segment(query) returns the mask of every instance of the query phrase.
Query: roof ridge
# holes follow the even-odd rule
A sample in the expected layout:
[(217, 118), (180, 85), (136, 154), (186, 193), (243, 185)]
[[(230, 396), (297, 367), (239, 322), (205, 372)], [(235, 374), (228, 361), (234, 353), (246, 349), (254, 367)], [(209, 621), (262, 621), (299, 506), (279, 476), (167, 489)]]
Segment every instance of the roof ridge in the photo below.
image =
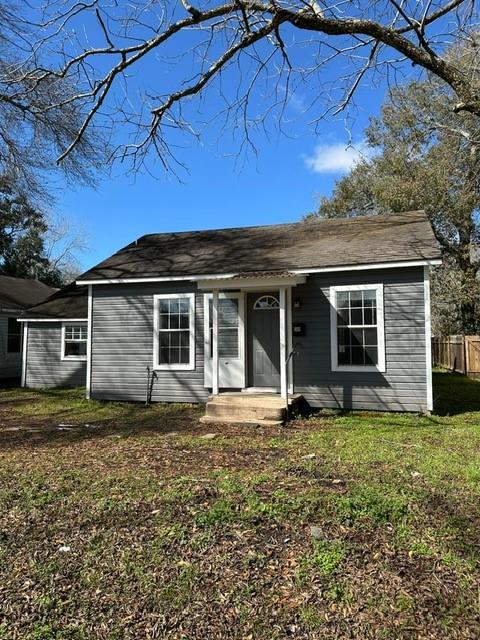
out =
[(139, 237), (127, 245), (127, 247), (144, 238), (166, 235), (187, 235), (211, 232), (234, 231), (281, 228), (298, 226), (304, 224), (313, 224), (337, 222), (348, 223), (354, 223), (360, 220), (371, 219), (379, 219), (394, 216), (403, 216), (422, 213), (426, 215), (424, 209), (417, 209), (407, 211), (376, 214), (362, 214), (346, 217), (319, 217), (314, 216), (291, 222), (276, 223), (272, 224), (239, 226), (214, 228), (194, 229), (178, 231), (166, 231), (144, 234)]

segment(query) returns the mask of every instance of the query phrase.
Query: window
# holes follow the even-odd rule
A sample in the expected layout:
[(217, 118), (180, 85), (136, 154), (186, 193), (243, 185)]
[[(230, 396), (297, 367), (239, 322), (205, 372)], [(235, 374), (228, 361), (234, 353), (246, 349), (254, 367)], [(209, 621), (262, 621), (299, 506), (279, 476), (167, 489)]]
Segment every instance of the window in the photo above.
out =
[(8, 318), (7, 339), (7, 353), (20, 353), (21, 349), (21, 324), (14, 318), (10, 317)]
[(273, 296), (269, 295), (263, 295), (256, 300), (253, 306), (254, 310), (258, 310), (279, 309), (279, 302), (277, 298)]
[(193, 293), (185, 294), (168, 294), (154, 296), (154, 369), (194, 369), (194, 356), (195, 346), (194, 337), (195, 315), (194, 310), (195, 298)]
[(62, 343), (62, 359), (68, 359), (85, 360), (87, 357), (87, 346), (88, 328), (87, 324), (64, 324), (62, 327), (63, 336)]
[(383, 285), (361, 285), (330, 287), (331, 321), (332, 370), (337, 371), (343, 370), (360, 371), (385, 371), (384, 329), (383, 310)]

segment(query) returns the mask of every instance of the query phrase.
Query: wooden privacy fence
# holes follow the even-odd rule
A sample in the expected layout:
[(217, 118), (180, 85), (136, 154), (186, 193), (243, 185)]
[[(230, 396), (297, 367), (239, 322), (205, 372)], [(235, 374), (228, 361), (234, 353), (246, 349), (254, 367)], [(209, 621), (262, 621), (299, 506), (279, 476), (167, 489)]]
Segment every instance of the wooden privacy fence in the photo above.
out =
[(480, 377), (480, 336), (472, 336), (454, 335), (456, 336), (436, 337), (432, 337), (432, 351), (433, 365), (446, 368), (466, 375), (472, 377)]

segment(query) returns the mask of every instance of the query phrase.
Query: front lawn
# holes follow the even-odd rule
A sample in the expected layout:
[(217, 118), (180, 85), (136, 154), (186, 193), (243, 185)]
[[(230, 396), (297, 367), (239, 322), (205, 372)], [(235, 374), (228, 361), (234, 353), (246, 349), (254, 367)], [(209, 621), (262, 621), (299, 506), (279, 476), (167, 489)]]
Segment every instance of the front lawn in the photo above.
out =
[(293, 422), (287, 429), (200, 425), (201, 407), (178, 405), (141, 406), (124, 403), (85, 402), (80, 390), (26, 391), (0, 391), (0, 639), (65, 640), (221, 639), (282, 640), (289, 637), (316, 640), (361, 639), (475, 639), (480, 637), (479, 560), (480, 526), (480, 418), (480, 383), (456, 375), (436, 373), (435, 393), (441, 415), (373, 414), (318, 415)]

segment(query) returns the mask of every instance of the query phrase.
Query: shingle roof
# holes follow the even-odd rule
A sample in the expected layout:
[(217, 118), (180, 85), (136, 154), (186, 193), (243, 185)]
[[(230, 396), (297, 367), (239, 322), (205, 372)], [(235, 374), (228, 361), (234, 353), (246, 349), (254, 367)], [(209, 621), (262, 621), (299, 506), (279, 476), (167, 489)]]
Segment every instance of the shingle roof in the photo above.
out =
[(22, 310), (27, 308), (44, 300), (57, 290), (37, 280), (24, 279), (0, 275), (0, 308), (16, 310)]
[(52, 295), (42, 303), (31, 307), (20, 316), (26, 319), (55, 319), (53, 318), (87, 319), (88, 315), (88, 289), (84, 286), (78, 286), (72, 283)]
[(314, 219), (295, 223), (266, 226), (145, 235), (83, 274), (78, 280), (113, 279), (155, 277), (193, 276), (265, 271), (269, 272), (414, 260), (435, 259), (440, 257), (440, 251), (425, 212), (416, 212), (376, 216), (363, 216), (345, 219)]

